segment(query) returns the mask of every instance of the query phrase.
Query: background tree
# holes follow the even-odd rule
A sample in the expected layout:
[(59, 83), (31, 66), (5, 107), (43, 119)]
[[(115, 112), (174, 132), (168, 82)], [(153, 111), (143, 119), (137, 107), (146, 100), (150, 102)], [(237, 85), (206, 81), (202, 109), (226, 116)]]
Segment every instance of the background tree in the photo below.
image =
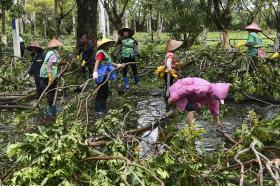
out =
[(203, 20), (203, 13), (200, 7), (200, 5), (198, 1), (194, 0), (188, 1), (175, 0), (171, 2), (169, 1), (165, 1), (165, 3), (161, 4), (161, 10), (163, 18), (164, 19), (167, 30), (171, 32), (174, 38), (184, 41), (184, 46), (188, 49), (193, 45), (198, 36), (201, 32), (203, 28), (202, 26)]
[(221, 0), (200, 0), (202, 6), (205, 11), (209, 17), (213, 22), (218, 30), (221, 34), (221, 37), (223, 46), (225, 49), (229, 47), (229, 31), (228, 33), (229, 28), (232, 18), (232, 11), (235, 4), (235, 1), (233, 0), (225, 0), (227, 1)]
[(1, 12), (2, 28), (2, 43), (5, 45), (7, 45), (7, 41), (6, 28), (6, 14), (5, 12), (11, 8), (13, 4), (13, 0), (0, 0), (1, 8)]
[(98, 0), (76, 0), (77, 6), (77, 40), (79, 40), (83, 34), (87, 34), (96, 44), (97, 36), (97, 20), (98, 20), (97, 16), (97, 12)]

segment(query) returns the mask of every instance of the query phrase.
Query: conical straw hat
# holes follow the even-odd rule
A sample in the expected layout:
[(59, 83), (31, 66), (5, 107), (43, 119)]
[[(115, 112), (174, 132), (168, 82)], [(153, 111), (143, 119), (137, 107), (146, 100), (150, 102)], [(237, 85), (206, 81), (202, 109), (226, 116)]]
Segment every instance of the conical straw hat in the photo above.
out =
[(39, 48), (37, 49), (42, 50), (44, 49), (40, 46), (38, 41), (32, 41), (31, 43), (26, 49), (30, 51), (32, 48)]
[(170, 40), (166, 48), (166, 52), (174, 51), (176, 49), (180, 47), (183, 43), (182, 41), (172, 40)]
[(118, 34), (121, 36), (123, 36), (123, 33), (126, 31), (128, 31), (130, 36), (133, 36), (135, 33), (135, 31), (130, 28), (126, 27), (123, 28), (118, 31)]
[(97, 48), (103, 47), (104, 46), (108, 44), (108, 45), (112, 45), (116, 42), (110, 39), (104, 38), (102, 40), (98, 40), (97, 43)]
[(252, 23), (252, 24), (246, 27), (245, 30), (252, 30), (260, 32), (262, 31), (260, 27), (255, 23)]
[(63, 45), (60, 41), (54, 38), (48, 43), (47, 48), (51, 48), (62, 47)]

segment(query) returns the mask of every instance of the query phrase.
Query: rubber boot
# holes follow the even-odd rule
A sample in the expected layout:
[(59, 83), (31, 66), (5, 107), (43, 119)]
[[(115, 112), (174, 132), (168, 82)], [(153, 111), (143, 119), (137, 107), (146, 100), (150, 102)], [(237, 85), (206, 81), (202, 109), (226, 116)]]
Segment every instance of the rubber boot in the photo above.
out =
[(102, 103), (102, 101), (95, 101), (95, 115), (99, 116), (103, 114)]
[(55, 117), (57, 113), (57, 109), (55, 105), (51, 105), (53, 106), (49, 106), (49, 113), (50, 115), (48, 116)]
[(127, 76), (125, 76), (124, 78), (123, 76), (124, 85), (125, 89), (129, 89), (129, 80)]
[(107, 109), (107, 105), (106, 100), (102, 100), (101, 103), (101, 111), (104, 113), (106, 113)]
[(138, 75), (134, 75), (134, 80), (137, 85), (140, 85), (140, 79)]

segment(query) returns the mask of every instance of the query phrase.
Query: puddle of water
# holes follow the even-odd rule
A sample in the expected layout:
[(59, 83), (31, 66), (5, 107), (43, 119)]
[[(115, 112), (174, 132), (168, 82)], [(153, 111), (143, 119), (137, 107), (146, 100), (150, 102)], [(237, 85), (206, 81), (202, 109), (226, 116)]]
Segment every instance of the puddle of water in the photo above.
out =
[[(225, 130), (231, 135), (233, 135), (237, 127), (241, 125), (247, 117), (247, 112), (252, 109), (264, 118), (271, 118), (280, 111), (279, 107), (275, 108), (271, 107), (270, 108), (266, 108), (261, 105), (258, 105), (254, 103), (239, 104), (233, 103), (227, 103), (226, 107), (229, 111), (223, 119), (222, 117), (222, 122)], [(224, 137), (215, 129), (217, 129), (213, 121), (205, 120), (202, 117), (200, 112), (196, 116), (196, 122), (197, 128), (202, 129), (202, 127), (205, 131), (202, 135), (203, 139), (195, 142), (198, 152), (211, 152), (215, 151), (220, 148), (224, 148), (223, 145), (225, 141)], [(137, 112), (139, 116), (138, 123), (138, 127), (141, 128), (155, 122), (155, 118), (159, 118), (163, 116), (166, 112), (166, 104), (164, 100), (159, 98), (157, 99), (152, 99), (138, 102), (139, 111)], [(159, 129), (155, 128), (154, 130), (145, 132), (142, 136), (142, 141), (140, 147), (140, 157), (145, 158), (156, 155), (159, 148), (155, 145), (158, 139)], [(187, 127), (185, 120), (181, 120), (177, 125), (178, 130)]]
[[(156, 119), (160, 118), (164, 116), (166, 112), (166, 105), (164, 100), (162, 99), (150, 99), (152, 100), (147, 100), (139, 102), (137, 106), (139, 110), (137, 112), (139, 116), (138, 121), (138, 128), (142, 128), (151, 124), (155, 123)], [(156, 144), (158, 140), (159, 130), (157, 126), (156, 128), (151, 131), (148, 131), (143, 134), (141, 138), (142, 138), (140, 145), (140, 158), (145, 158), (150, 157), (155, 155), (158, 150), (158, 148)]]

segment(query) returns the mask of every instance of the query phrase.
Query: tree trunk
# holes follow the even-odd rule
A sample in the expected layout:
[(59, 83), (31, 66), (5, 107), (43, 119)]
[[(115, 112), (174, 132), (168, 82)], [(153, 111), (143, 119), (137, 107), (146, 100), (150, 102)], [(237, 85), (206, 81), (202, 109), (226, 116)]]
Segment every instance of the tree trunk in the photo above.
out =
[(157, 38), (160, 38), (160, 35), (162, 31), (162, 24), (161, 15), (159, 11), (157, 14), (157, 36), (156, 34)]
[(32, 24), (32, 29), (35, 35), (37, 34), (36, 25), (36, 13), (34, 12), (33, 11), (31, 19), (32, 21), (31, 26)]
[(56, 34), (55, 34), (57, 37), (61, 34), (59, 33), (60, 31), (59, 25), (58, 20), (59, 22), (58, 13), (58, 2), (59, 4), (58, 0), (54, 0), (54, 12), (55, 24), (55, 28)]
[(224, 50), (225, 49), (228, 49), (229, 47), (229, 35), (228, 30), (224, 30), (220, 32), (221, 36), (221, 41), (223, 45)]
[(104, 8), (102, 0), (100, 0), (98, 1), (99, 9), (99, 32), (103, 34), (102, 35), (104, 38), (106, 35), (106, 23), (105, 12), (105, 8)]
[(2, 10), (2, 17), (1, 15), (2, 19), (2, 43), (6, 46), (7, 46), (7, 42), (6, 27), (6, 19), (5, 10), (2, 8), (1, 12)]
[(277, 29), (277, 31), (275, 39), (275, 52), (279, 51), (280, 47), (280, 30)]
[(205, 26), (202, 33), (202, 41), (204, 45), (207, 45), (207, 41), (208, 37), (209, 27)]
[(97, 32), (97, 12), (98, 0), (76, 0), (77, 6), (77, 42), (83, 36), (81, 35), (87, 34), (93, 41), (96, 48)]
[(76, 17), (74, 11), (72, 13), (72, 17), (73, 31), (73, 35), (75, 35), (76, 31), (76, 25), (75, 27), (76, 23)]
[(43, 22), (44, 30), (44, 36), (46, 40), (47, 38), (47, 19), (45, 17)]
[(107, 31), (106, 29), (107, 36), (110, 36), (110, 23), (109, 18), (107, 12), (107, 10), (105, 16), (106, 14), (106, 23)]

